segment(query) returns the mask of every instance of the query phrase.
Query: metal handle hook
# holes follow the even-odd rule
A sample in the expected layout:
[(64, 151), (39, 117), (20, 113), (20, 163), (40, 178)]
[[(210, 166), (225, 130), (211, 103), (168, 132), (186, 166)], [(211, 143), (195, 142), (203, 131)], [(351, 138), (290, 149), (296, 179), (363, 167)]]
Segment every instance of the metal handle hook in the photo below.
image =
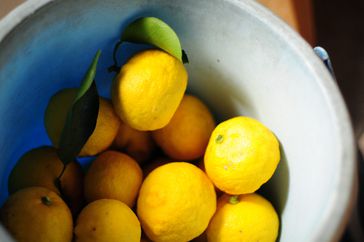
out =
[(330, 58), (327, 51), (323, 48), (319, 46), (315, 47), (313, 48), (315, 49), (313, 49), (315, 53), (323, 62), (331, 74), (335, 81), (336, 81), (335, 73), (334, 72)]

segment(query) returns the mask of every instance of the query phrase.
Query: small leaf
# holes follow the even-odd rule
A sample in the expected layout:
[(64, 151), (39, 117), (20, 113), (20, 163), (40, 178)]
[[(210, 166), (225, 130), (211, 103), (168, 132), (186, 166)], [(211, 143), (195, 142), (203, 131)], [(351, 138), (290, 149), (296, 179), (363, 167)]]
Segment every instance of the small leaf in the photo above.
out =
[(153, 17), (142, 17), (129, 24), (124, 31), (121, 36), (121, 41), (124, 41), (136, 43), (150, 44), (159, 48), (165, 51), (174, 56), (182, 62), (182, 50), (180, 42), (178, 36), (170, 26), (161, 20), (157, 18)]
[(62, 133), (59, 145), (58, 154), (60, 158), (65, 165), (75, 160), (83, 147), (95, 129), (99, 107), (99, 98), (96, 85), (94, 81), (97, 65), (101, 53), (99, 50), (89, 68), (81, 85), (72, 106), (68, 112), (67, 118)]
[(177, 35), (171, 27), (160, 19), (153, 17), (143, 17), (137, 19), (133, 22), (128, 25), (122, 33), (120, 39), (114, 47), (113, 54), (113, 58), (114, 64), (108, 68), (108, 72), (114, 72), (118, 73), (121, 68), (118, 64), (117, 57), (117, 53), (121, 45), (125, 42), (137, 43), (144, 44), (149, 44), (161, 49), (172, 55), (178, 59), (183, 63), (189, 63), (187, 55), (184, 50), (182, 50), (180, 41)]
[(94, 81), (94, 77), (95, 78), (98, 61), (102, 51), (98, 50), (86, 74), (77, 94), (74, 102), (77, 102), (87, 91), (91, 86)]

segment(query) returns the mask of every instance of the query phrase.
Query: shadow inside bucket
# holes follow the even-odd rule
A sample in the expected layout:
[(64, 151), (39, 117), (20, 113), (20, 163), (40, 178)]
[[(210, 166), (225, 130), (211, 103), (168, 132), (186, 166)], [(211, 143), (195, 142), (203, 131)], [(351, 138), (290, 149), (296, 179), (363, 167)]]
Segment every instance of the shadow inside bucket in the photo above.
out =
[(289, 172), (289, 168), (287, 158), (282, 143), (280, 143), (280, 149), (281, 159), (275, 172), (271, 179), (258, 190), (257, 192), (269, 200), (277, 211), (280, 220), (279, 235), (277, 241), (279, 241), (280, 236), (283, 224), (282, 223), (282, 215), (284, 212), (288, 197), (289, 191), (289, 179), (290, 181)]

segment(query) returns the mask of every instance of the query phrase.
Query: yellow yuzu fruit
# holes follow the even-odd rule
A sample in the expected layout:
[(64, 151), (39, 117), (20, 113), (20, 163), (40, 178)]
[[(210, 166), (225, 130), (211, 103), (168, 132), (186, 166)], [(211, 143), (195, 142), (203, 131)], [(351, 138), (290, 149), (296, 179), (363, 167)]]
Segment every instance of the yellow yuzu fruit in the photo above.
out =
[(2, 223), (7, 229), (16, 241), (21, 242), (71, 242), (72, 240), (73, 225), (71, 212), (62, 199), (54, 192), (46, 188), (40, 187), (29, 187), (20, 190), (9, 196), (6, 202), (0, 210), (0, 219)]
[(132, 128), (122, 121), (118, 131), (113, 143), (113, 148), (126, 153), (132, 157), (141, 164), (147, 161), (151, 156), (155, 148), (155, 145), (150, 132), (146, 131), (140, 131)]
[(151, 240), (161, 242), (189, 241), (198, 236), (207, 228), (208, 224), (216, 209), (216, 196), (213, 185), (206, 175), (200, 169), (193, 165), (185, 162), (173, 162), (161, 166), (152, 171), (144, 181), (140, 190), (137, 205), (137, 213), (144, 231)]
[[(95, 129), (80, 152), (80, 156), (90, 156), (95, 155), (107, 149), (112, 143), (118, 131), (120, 121), (113, 109), (111, 102), (105, 99), (100, 97), (99, 102), (99, 109), (97, 121)], [(50, 100), (46, 109), (44, 122), (48, 135), (54, 146), (58, 147), (62, 131), (64, 127), (68, 112), (73, 103), (77, 93), (77, 89), (73, 88), (67, 88), (56, 93)]]
[[(38, 186), (45, 187), (59, 194), (61, 193), (56, 185), (56, 180), (62, 172), (63, 164), (57, 155), (57, 151), (55, 148), (47, 146), (36, 148), (25, 153), (19, 160), (11, 172), (8, 182), (8, 187), (9, 193), (13, 193), (23, 188), (34, 186)], [(78, 162), (70, 162), (67, 166), (60, 180), (61, 184), (62, 195), (66, 200), (70, 207), (73, 214), (76, 214), (81, 209), (83, 202), (83, 172)]]
[(280, 158), (279, 142), (271, 131), (257, 120), (247, 117), (240, 116), (228, 120), (221, 123), (216, 127), (211, 136), (205, 153), (204, 160), (206, 172), (215, 185), (221, 190), (229, 194), (243, 194), (255, 192), (263, 184), (271, 178), (279, 162)]
[(125, 203), (130, 207), (133, 207), (143, 178), (143, 174), (141, 169), (136, 161), (127, 155), (116, 151), (105, 151), (94, 160), (91, 165), (85, 176), (84, 189), (85, 197), (87, 202), (91, 202), (103, 198), (115, 199)]
[(100, 199), (89, 204), (82, 210), (77, 220), (74, 231), (76, 242), (140, 242), (141, 236), (141, 228), (138, 219), (132, 210), (125, 204), (117, 200), (111, 199)]
[(253, 193), (254, 194), (249, 194), (232, 197), (226, 194), (219, 198), (216, 212), (211, 220), (207, 230), (208, 242), (234, 242), (239, 241), (250, 242), (254, 242), (258, 241), (263, 242), (273, 242), (277, 239), (279, 227), (279, 218), (274, 208), (271, 203), (261, 196)]
[(116, 79), (114, 80), (112, 88), (112, 99), (115, 110), (121, 119), (131, 127), (138, 130), (154, 130), (164, 127), (169, 122), (176, 110), (182, 98), (187, 86), (187, 72), (180, 60), (161, 50), (152, 49), (140, 52), (133, 56), (122, 68)]
[(170, 122), (164, 127), (152, 132), (154, 138), (156, 142), (169, 157), (179, 160), (192, 160), (203, 156), (211, 134), (215, 126), (215, 122), (211, 113), (205, 104), (195, 96), (189, 95), (185, 95)]

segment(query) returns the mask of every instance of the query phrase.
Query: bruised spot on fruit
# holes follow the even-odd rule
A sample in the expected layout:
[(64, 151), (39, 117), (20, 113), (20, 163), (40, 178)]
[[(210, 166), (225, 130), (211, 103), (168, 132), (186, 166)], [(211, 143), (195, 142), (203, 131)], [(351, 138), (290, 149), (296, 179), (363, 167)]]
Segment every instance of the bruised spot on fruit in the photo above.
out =
[(219, 136), (218, 134), (215, 140), (215, 141), (217, 144), (221, 144), (223, 142), (224, 138), (223, 136), (219, 134)]
[(48, 196), (45, 196), (41, 197), (41, 200), (44, 205), (48, 206), (52, 205), (52, 201)]

